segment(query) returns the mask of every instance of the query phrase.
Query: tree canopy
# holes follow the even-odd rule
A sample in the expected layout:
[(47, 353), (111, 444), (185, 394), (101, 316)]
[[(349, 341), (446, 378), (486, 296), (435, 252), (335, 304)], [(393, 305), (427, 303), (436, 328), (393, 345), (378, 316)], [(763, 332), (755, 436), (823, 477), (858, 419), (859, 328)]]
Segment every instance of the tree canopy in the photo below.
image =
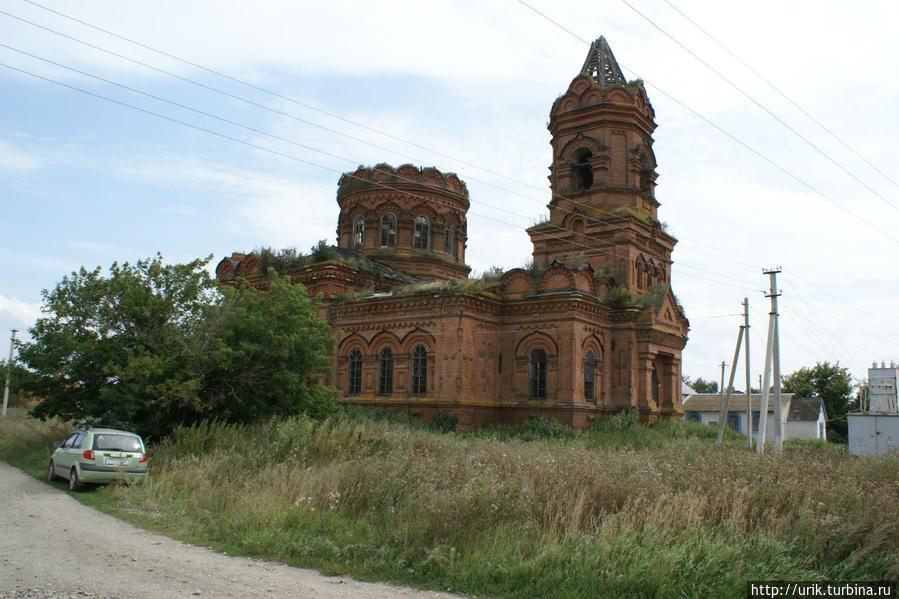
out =
[(701, 376), (693, 380), (689, 377), (685, 376), (683, 381), (698, 393), (714, 393), (718, 392), (718, 383), (714, 381), (706, 381)]
[(852, 377), (848, 368), (840, 367), (839, 362), (832, 364), (826, 361), (817, 363), (813, 368), (804, 367), (784, 377), (782, 384), (782, 391), (795, 393), (799, 397), (821, 397), (824, 402), (828, 420), (827, 427), (829, 440), (846, 443), (848, 436), (847, 414), (853, 389)]
[(106, 421), (127, 421), (149, 436), (163, 435), (179, 424), (187, 424), (205, 418), (240, 421), (278, 414), (304, 412), (320, 415), (332, 409), (332, 390), (320, 383), (320, 375), (327, 370), (333, 341), (327, 323), (316, 317), (317, 302), (309, 297), (304, 287), (270, 271), (270, 287), (262, 292), (242, 281), (235, 287), (219, 287), (205, 269), (209, 259), (170, 265), (159, 256), (129, 264), (113, 264), (105, 277), (99, 268), (70, 273), (53, 290), (43, 292), (43, 315), (30, 331), (32, 342), (20, 344), (19, 357), (33, 373), (26, 387), (43, 400), (31, 410), (38, 417), (58, 416), (67, 420), (90, 418)]

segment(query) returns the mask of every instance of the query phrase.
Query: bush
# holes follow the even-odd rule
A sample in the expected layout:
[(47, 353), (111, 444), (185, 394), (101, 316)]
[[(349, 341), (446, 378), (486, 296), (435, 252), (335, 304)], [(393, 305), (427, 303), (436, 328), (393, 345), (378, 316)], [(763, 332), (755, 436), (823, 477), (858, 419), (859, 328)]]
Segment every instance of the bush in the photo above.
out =
[(455, 430), (458, 422), (458, 415), (450, 413), (441, 412), (434, 414), (432, 421), (436, 429), (445, 433), (450, 432)]
[(308, 297), (305, 287), (280, 277), (270, 268), (271, 285), (263, 292), (239, 280), (236, 287), (219, 287), (206, 271), (208, 259), (167, 266), (159, 256), (132, 264), (113, 264), (105, 277), (99, 267), (89, 272), (84, 268), (64, 278), (53, 291), (44, 291), (43, 314), (29, 331), (32, 341), (20, 345), (19, 357), (30, 371), (24, 388), (43, 400), (31, 410), (39, 418), (58, 417), (64, 420), (128, 421), (147, 437), (165, 436), (176, 426), (213, 418), (229, 421), (250, 421), (276, 414), (304, 412), (323, 418), (333, 411), (333, 390), (319, 383), (320, 374), (327, 371), (330, 362), (328, 354), (334, 342), (328, 324), (316, 317), (318, 303)]

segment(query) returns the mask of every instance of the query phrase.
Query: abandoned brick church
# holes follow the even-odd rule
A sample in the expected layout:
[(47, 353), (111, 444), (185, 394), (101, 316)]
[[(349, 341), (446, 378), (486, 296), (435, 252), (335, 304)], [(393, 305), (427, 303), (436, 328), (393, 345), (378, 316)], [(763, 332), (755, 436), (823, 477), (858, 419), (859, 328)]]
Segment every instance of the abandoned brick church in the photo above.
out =
[[(550, 110), (551, 147), (549, 219), (526, 230), (533, 244), (532, 265), (470, 279), (466, 263), (468, 190), (456, 175), (410, 165), (362, 167), (339, 178), (337, 197), (340, 210), (337, 243), (282, 271), (323, 297), (322, 313), (338, 336), (329, 380), (343, 402), (401, 410), (429, 420), (439, 413), (457, 416), (462, 428), (491, 423), (520, 423), (537, 414), (580, 428), (599, 416), (624, 410), (637, 410), (644, 421), (681, 416), (681, 352), (687, 340), (688, 321), (670, 289), (671, 255), (676, 242), (657, 218), (655, 157), (653, 151), (654, 112), (641, 81), (626, 81), (604, 37), (593, 43), (582, 69)], [(217, 277), (225, 283), (241, 276), (264, 288), (264, 256), (235, 253), (217, 266)]]

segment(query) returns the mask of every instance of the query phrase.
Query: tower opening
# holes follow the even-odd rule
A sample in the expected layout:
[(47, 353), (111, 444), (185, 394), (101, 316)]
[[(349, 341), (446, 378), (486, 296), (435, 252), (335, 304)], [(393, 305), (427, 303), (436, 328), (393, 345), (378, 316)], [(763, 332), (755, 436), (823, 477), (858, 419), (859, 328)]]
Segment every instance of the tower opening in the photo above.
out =
[(592, 157), (592, 152), (586, 148), (581, 148), (575, 152), (571, 160), (573, 183), (573, 190), (577, 191), (589, 189), (593, 184), (593, 170), (590, 161)]

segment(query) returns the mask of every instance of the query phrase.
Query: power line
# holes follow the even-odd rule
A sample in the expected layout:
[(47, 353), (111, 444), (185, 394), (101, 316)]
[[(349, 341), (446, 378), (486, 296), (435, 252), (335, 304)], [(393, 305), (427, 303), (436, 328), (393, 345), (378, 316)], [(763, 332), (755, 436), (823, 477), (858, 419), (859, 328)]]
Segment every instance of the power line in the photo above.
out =
[[(654, 89), (712, 127), (800, 184), (838, 208), (895, 243), (899, 243), (898, 239), (884, 230), (846, 208), (804, 180), (751, 146), (687, 105), (655, 84), (651, 83), (623, 65), (619, 62), (620, 67), (643, 80), (644, 84)], [(537, 10), (532, 7), (522, 0), (517, 0), (523, 5), (555, 25), (559, 27), (580, 41), (589, 45), (589, 43)]]
[(699, 56), (678, 40), (669, 34), (645, 14), (641, 12), (626, 0), (621, 1), (665, 36), (672, 41), (724, 81), (735, 90), (761, 109), (823, 157), (873, 194), (895, 210), (899, 211), (898, 207), (834, 159), (772, 111), (735, 83)]
[[(277, 114), (371, 146), (375, 148), (416, 160), (410, 156), (312, 122), (292, 114), (269, 107), (249, 99), (191, 79), (107, 49), (1, 10), (0, 13), (15, 19), (85, 46), (154, 71), (197, 86), (272, 113)], [(227, 75), (173, 55), (121, 36), (51, 9), (46, 9), (65, 17), (108, 34), (182, 62), (263, 91), (284, 99), (290, 99), (284, 96), (234, 78)], [(61, 64), (9, 46), (4, 46), (10, 49), (79, 73), (129, 90), (165, 102), (220, 120), (224, 119), (146, 93)], [(451, 159), (514, 182), (521, 185), (537, 188), (525, 183), (471, 163), (438, 152), (417, 144), (412, 144), (425, 150)], [(466, 175), (469, 179), (534, 202), (542, 202), (511, 190)], [(404, 143), (410, 143), (380, 131), (372, 130), (382, 134), (387, 135)], [(583, 215), (587, 220), (593, 222), (599, 222), (595, 218), (588, 215)], [(498, 210), (518, 216), (522, 216), (501, 208), (493, 207)], [(574, 211), (557, 207), (564, 213), (570, 213)], [(305, 107), (309, 105), (294, 101), (294, 103)], [(722, 248), (716, 248), (723, 252), (734, 253)], [(697, 242), (703, 245), (714, 248), (711, 244)], [(551, 193), (551, 197), (563, 197), (558, 194)], [(36, 5), (41, 6), (29, 0), (22, 0)], [(693, 241), (689, 238), (680, 238), (685, 241)], [(353, 121), (342, 119), (353, 124), (358, 124)], [(258, 128), (253, 131), (261, 132)], [(331, 112), (326, 114), (334, 116)], [(614, 245), (607, 242), (608, 246)], [(731, 259), (734, 263), (740, 263)], [(296, 144), (297, 142), (287, 141)]]
[[(713, 246), (709, 244), (704, 244), (702, 245), (707, 245), (714, 248), (716, 246)], [(708, 280), (712, 280), (705, 277), (698, 277), (701, 278), (705, 278)], [(583, 246), (581, 243), (581, 247), (586, 247), (588, 246)], [(685, 266), (689, 268), (689, 265), (683, 265)], [(340, 132), (336, 132), (334, 133), (341, 134)], [(698, 276), (696, 275), (687, 275), (690, 276)], [(477, 214), (477, 216), (479, 216), (480, 217), (482, 215)], [(286, 140), (289, 142), (291, 142), (291, 140)], [(110, 83), (115, 84), (114, 82), (110, 82)], [(490, 220), (496, 220), (494, 219), (487, 219)], [(726, 284), (727, 286), (727, 283), (723, 283), (721, 284)], [(754, 286), (756, 285), (752, 284), (750, 285)], [(237, 125), (240, 126), (239, 122)], [(721, 250), (724, 251), (729, 251), (727, 250)], [(486, 169), (481, 169), (484, 170), (488, 170)], [(710, 271), (705, 271), (708, 272), (712, 272)], [(390, 151), (392, 150), (388, 150), (386, 151)], [(487, 172), (491, 172), (493, 171), (489, 171)], [(520, 216), (522, 215), (518, 215), (516, 216)], [(502, 221), (498, 221), (496, 222), (500, 222)], [(722, 248), (718, 248), (716, 249), (720, 249)], [(718, 273), (714, 273), (712, 274), (716, 274)], [(65, 65), (60, 65), (63, 66)], [(164, 101), (166, 100), (161, 100)], [(258, 131), (260, 130), (255, 130)], [(729, 252), (732, 253), (734, 252)], [(683, 274), (685, 273), (680, 273)], [(721, 281), (716, 281), (719, 282)], [(27, 1), (29, 0), (25, 0)], [(507, 212), (509, 212), (508, 210)], [(514, 214), (513, 212), (512, 214)], [(734, 280), (736, 280), (735, 278)]]
[(895, 186), (899, 187), (898, 183), (856, 150), (787, 95), (777, 86), (771, 82), (760, 73), (682, 11), (669, 0), (663, 0), (669, 6), (722, 49), (746, 68), (799, 111), (818, 126), (884, 178)]
[[(0, 62), (0, 66), (82, 93), (128, 108), (215, 136), (259, 150), (268, 152), (310, 166), (336, 173), (340, 171), (270, 148), (244, 140), (185, 121), (140, 107), (69, 84)], [(635, 262), (635, 259), (616, 255), (604, 250), (568, 239), (548, 234), (552, 238), (575, 246)], [(434, 198), (428, 198), (378, 182), (370, 182), (393, 191), (432, 202)], [(515, 226), (510, 223), (489, 217), (476, 212), (470, 212), (478, 217), (503, 224), (507, 226)], [(696, 267), (682, 264), (684, 267), (721, 276), (737, 281), (738, 279)], [(710, 279), (725, 285), (734, 286), (719, 279)], [(687, 275), (702, 278), (709, 278), (699, 275)], [(355, 178), (351, 173), (344, 173), (348, 176)], [(562, 230), (557, 224), (552, 226)], [(316, 151), (313, 147), (306, 148)], [(349, 162), (356, 162), (343, 158)]]

